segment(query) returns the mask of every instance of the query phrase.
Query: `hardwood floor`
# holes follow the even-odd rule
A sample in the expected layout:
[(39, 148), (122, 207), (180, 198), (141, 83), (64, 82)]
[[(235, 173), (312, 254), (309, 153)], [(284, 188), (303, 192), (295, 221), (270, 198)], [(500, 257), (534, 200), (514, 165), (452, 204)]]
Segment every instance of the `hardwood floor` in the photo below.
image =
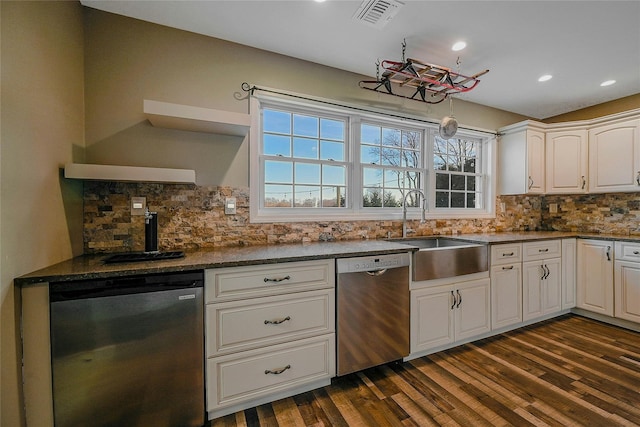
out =
[(330, 386), (233, 414), (213, 421), (213, 427), (258, 426), (288, 427), (293, 426), (588, 426), (640, 426), (640, 334), (574, 315), (568, 315), (404, 363), (385, 365), (335, 379)]

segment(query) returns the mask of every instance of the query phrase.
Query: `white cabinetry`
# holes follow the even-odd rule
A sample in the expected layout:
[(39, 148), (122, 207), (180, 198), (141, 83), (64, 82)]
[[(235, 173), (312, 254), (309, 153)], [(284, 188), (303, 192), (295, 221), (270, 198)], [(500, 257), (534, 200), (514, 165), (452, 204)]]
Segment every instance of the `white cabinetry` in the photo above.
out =
[(418, 353), (424, 354), (438, 348), (483, 334), (490, 331), (490, 284), (487, 278), (444, 285), (428, 286), (411, 291), (411, 355)]
[(569, 309), (576, 306), (576, 281), (577, 259), (577, 239), (573, 238), (562, 240), (562, 271), (561, 275), (562, 293), (562, 309)]
[(499, 194), (543, 194), (545, 190), (545, 133), (541, 123), (527, 121), (499, 130), (502, 134), (498, 146), (498, 164)]
[(206, 327), (206, 354), (207, 410), (211, 419), (246, 408), (329, 384), (331, 377), (335, 376), (335, 261), (327, 260), (213, 269), (205, 271)]
[(613, 266), (614, 246), (612, 241), (590, 239), (592, 240), (578, 240), (577, 297), (576, 307), (609, 316), (614, 316), (614, 293)]
[(616, 255), (614, 280), (615, 288), (615, 317), (640, 323), (640, 243), (620, 242), (615, 242), (615, 251)]
[(555, 313), (562, 311), (562, 301), (561, 274), (562, 267), (561, 250), (561, 240), (550, 240), (546, 241), (523, 243), (523, 322)]
[(491, 297), (492, 329), (495, 330), (522, 322), (522, 243), (514, 244), (500, 244), (491, 246)]
[(635, 119), (615, 123), (605, 124), (590, 129), (589, 134), (589, 192), (598, 192), (640, 191), (640, 119)]
[(553, 194), (563, 193), (568, 194), (578, 194), (587, 192), (588, 160), (588, 133), (585, 127), (581, 129), (552, 131), (546, 134), (546, 193)]

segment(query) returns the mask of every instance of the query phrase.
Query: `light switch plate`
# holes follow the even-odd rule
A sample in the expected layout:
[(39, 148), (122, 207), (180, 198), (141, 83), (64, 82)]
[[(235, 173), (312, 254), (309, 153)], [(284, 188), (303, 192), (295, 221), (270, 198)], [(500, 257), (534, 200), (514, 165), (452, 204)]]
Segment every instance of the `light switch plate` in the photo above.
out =
[(556, 203), (552, 203), (550, 204), (549, 205), (549, 212), (552, 213), (557, 213), (558, 205)]
[(225, 208), (224, 210), (226, 215), (232, 215), (236, 214), (236, 198), (234, 197), (228, 197), (226, 198), (225, 199)]
[(145, 214), (146, 206), (146, 197), (132, 197), (131, 200), (131, 215), (143, 215)]

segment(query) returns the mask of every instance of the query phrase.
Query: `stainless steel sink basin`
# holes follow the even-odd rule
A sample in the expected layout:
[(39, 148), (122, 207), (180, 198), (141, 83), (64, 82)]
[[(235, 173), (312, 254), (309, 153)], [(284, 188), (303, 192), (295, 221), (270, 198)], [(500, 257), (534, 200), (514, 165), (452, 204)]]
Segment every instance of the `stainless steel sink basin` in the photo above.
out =
[(394, 240), (398, 243), (409, 245), (420, 249), (412, 253), (412, 272), (414, 281), (429, 280), (447, 278), (488, 271), (488, 245), (468, 242), (449, 238), (437, 237), (426, 237)]

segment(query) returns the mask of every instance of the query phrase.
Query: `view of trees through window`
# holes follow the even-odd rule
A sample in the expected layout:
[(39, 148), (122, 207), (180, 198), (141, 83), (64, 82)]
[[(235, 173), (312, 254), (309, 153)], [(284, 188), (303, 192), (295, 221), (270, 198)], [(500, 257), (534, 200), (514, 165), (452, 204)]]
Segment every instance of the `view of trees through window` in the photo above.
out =
[(479, 193), (481, 187), (479, 183), (481, 175), (477, 170), (479, 152), (478, 141), (461, 138), (454, 138), (447, 140), (435, 136), (433, 166), (435, 170), (436, 208), (477, 208), (481, 199)]

